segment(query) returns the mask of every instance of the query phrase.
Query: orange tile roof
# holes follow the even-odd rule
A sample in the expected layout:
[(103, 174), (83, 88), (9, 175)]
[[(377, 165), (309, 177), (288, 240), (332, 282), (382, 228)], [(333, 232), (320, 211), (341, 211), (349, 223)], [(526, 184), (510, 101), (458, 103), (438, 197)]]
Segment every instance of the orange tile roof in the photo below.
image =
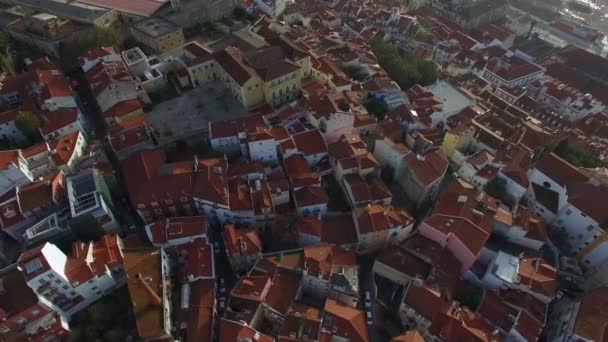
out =
[(320, 218), (312, 216), (306, 217), (298, 217), (296, 224), (296, 230), (300, 233), (311, 235), (316, 237), (321, 238), (322, 230), (322, 222)]
[(299, 293), (302, 276), (299, 272), (281, 268), (278, 268), (272, 278), (272, 283), (266, 296), (264, 303), (275, 311), (283, 316), (285, 316), (295, 300)]
[(209, 242), (204, 238), (198, 238), (186, 245), (187, 254), (186, 263), (184, 270), (184, 274), (189, 280), (205, 278), (215, 278), (214, 265), (213, 248)]
[(187, 311), (187, 321), (186, 342), (212, 342), (213, 330), (215, 295), (215, 281), (212, 279), (201, 279), (190, 283), (190, 300)]
[(292, 136), (293, 141), (299, 151), (301, 151), (306, 156), (310, 156), (316, 154), (327, 153), (328, 151), (327, 145), (324, 138), (320, 131), (316, 130), (311, 130), (305, 132), (299, 133)]
[(327, 204), (329, 199), (326, 193), (322, 187), (318, 186), (307, 186), (295, 191), (295, 197), (296, 207), (301, 208), (309, 206)]
[(424, 223), (446, 234), (451, 234), (457, 238), (475, 255), (479, 255), (490, 235), (490, 233), (468, 220), (461, 217), (454, 217), (435, 214), (424, 221)]
[(53, 160), (56, 166), (67, 165), (73, 156), (77, 146), (77, 142), (80, 137), (80, 131), (76, 131), (62, 137), (56, 142), (51, 145), (52, 155)]
[(19, 152), (18, 150), (3, 150), (5, 151), (0, 151), (0, 169), (2, 170), (6, 170), (11, 165), (17, 165), (18, 158)]
[(413, 153), (406, 156), (408, 168), (412, 170), (416, 177), (423, 185), (428, 186), (432, 183), (443, 177), (447, 170), (448, 164), (446, 157), (440, 149), (436, 149), (427, 153), (422, 156), (414, 154)]
[(395, 337), (390, 341), (392, 342), (423, 342), (424, 340), (420, 334), (417, 330), (411, 330), (413, 331), (409, 331), (402, 335)]
[(63, 109), (46, 113), (46, 121), (40, 129), (42, 135), (50, 134), (60, 129), (70, 125), (75, 124), (77, 120), (78, 110), (76, 109)]
[(328, 326), (324, 326), (324, 329), (335, 336), (346, 338), (353, 342), (365, 342), (369, 341), (368, 331), (365, 318), (363, 312), (354, 308), (342, 304), (333, 299), (327, 299), (324, 308), (324, 313), (326, 317), (332, 317), (332, 321), (325, 319), (324, 322), (328, 322)]
[(240, 255), (245, 256), (258, 254), (262, 252), (262, 242), (256, 229), (254, 228), (243, 228), (237, 229), (234, 224), (227, 224), (222, 231), (223, 240), (229, 256), (235, 256)]
[(257, 337), (256, 342), (272, 342), (275, 340), (268, 335), (262, 334), (257, 331), (243, 322), (236, 322), (225, 318), (221, 318), (219, 326), (219, 342), (230, 342), (246, 340), (253, 340)]
[(380, 205), (370, 205), (370, 206), (354, 208), (357, 222), (357, 226), (360, 234), (364, 234), (386, 230), (401, 226), (405, 227), (414, 223), (414, 219), (408, 212), (403, 209), (388, 208)]
[(608, 337), (608, 288), (602, 287), (593, 290), (586, 294), (582, 299), (577, 313), (573, 332), (580, 337), (595, 341), (606, 341)]
[(518, 276), (521, 284), (529, 286), (532, 290), (550, 298), (554, 297), (557, 291), (557, 273), (556, 269), (540, 257), (524, 257), (520, 259), (518, 271)]
[(193, 217), (176, 217), (160, 219), (146, 227), (146, 230), (150, 233), (152, 242), (153, 244), (162, 245), (166, 244), (172, 240), (175, 240), (188, 237), (194, 237), (198, 236), (202, 237), (207, 235), (208, 223), (205, 217), (201, 216), (197, 216)]
[(127, 100), (119, 102), (102, 113), (103, 117), (107, 119), (114, 118), (120, 118), (139, 111), (143, 110), (143, 102), (138, 99), (130, 99), (132, 100)]
[(164, 295), (165, 287), (161, 277), (162, 269), (162, 264), (161, 251), (154, 249), (128, 249), (123, 251), (125, 268), (127, 276), (127, 283), (133, 308), (133, 313), (136, 321), (139, 336), (145, 339), (152, 339), (166, 336), (164, 320), (164, 304), (159, 306), (154, 301), (141, 282), (146, 282), (150, 289), (158, 296), (162, 299)]
[(240, 279), (231, 292), (231, 297), (232, 297), (250, 300), (254, 300), (259, 302), (263, 301), (267, 294), (270, 288), (271, 284), (271, 279), (268, 277), (248, 276)]

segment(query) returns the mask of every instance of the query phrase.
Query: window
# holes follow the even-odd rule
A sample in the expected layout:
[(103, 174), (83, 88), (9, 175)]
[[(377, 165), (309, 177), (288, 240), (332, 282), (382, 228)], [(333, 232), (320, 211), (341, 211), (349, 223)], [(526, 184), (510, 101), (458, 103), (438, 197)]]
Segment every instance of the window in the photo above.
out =
[(65, 290), (69, 289), (68, 288), (67, 284), (66, 286), (65, 284), (62, 288)]
[(60, 279), (56, 279), (58, 280), (55, 280), (56, 285), (57, 284), (61, 284), (61, 280)]
[(52, 273), (50, 273), (49, 275), (48, 273), (48, 278), (51, 279), (52, 279), (56, 276)]
[(42, 268), (42, 264), (39, 259), (35, 259), (25, 264), (25, 268), (27, 273), (33, 273), (41, 269)]
[(572, 210), (570, 209), (568, 209), (565, 213), (566, 216), (570, 216), (572, 214)]
[(70, 295), (72, 296), (76, 295), (76, 292), (74, 291), (70, 291)]
[(586, 227), (586, 229), (589, 233), (590, 232), (594, 230), (594, 226), (592, 225), (590, 225)]

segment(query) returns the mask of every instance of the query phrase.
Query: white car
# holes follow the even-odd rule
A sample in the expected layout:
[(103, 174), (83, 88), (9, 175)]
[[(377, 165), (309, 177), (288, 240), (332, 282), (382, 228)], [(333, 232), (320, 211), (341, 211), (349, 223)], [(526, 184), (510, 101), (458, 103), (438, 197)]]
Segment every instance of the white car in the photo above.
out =
[(213, 247), (214, 245), (214, 252), (215, 254), (219, 254), (220, 250), (220, 247), (218, 242), (214, 242)]
[(226, 301), (222, 300), (219, 302), (219, 306), (221, 310), (225, 310), (225, 302)]
[(373, 320), (372, 313), (370, 311), (366, 311), (366, 316), (367, 324), (369, 325), (373, 325)]
[(365, 304), (364, 304), (366, 309), (370, 309), (372, 306), (371, 295), (369, 291), (366, 291), (365, 294)]

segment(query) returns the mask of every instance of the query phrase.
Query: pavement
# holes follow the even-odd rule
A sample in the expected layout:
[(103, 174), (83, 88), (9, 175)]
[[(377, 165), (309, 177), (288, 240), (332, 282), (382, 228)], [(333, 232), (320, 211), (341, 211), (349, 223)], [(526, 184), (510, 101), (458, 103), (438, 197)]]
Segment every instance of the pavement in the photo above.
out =
[(178, 97), (157, 104), (146, 114), (152, 127), (159, 133), (161, 147), (179, 140), (191, 140), (195, 138), (205, 139), (208, 135), (208, 122), (224, 119), (236, 118), (247, 113), (247, 109), (238, 101), (221, 82), (211, 82), (192, 89), (186, 90)]

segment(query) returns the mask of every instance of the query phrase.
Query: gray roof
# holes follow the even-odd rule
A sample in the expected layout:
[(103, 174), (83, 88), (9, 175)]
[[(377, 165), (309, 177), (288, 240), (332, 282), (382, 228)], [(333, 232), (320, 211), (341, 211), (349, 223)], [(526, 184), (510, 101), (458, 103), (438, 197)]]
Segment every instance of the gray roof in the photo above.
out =
[(58, 17), (72, 20), (78, 22), (91, 24), (111, 11), (111, 10), (79, 3), (64, 3), (52, 0), (9, 0), (14, 4), (35, 9), (36, 10), (54, 15)]

